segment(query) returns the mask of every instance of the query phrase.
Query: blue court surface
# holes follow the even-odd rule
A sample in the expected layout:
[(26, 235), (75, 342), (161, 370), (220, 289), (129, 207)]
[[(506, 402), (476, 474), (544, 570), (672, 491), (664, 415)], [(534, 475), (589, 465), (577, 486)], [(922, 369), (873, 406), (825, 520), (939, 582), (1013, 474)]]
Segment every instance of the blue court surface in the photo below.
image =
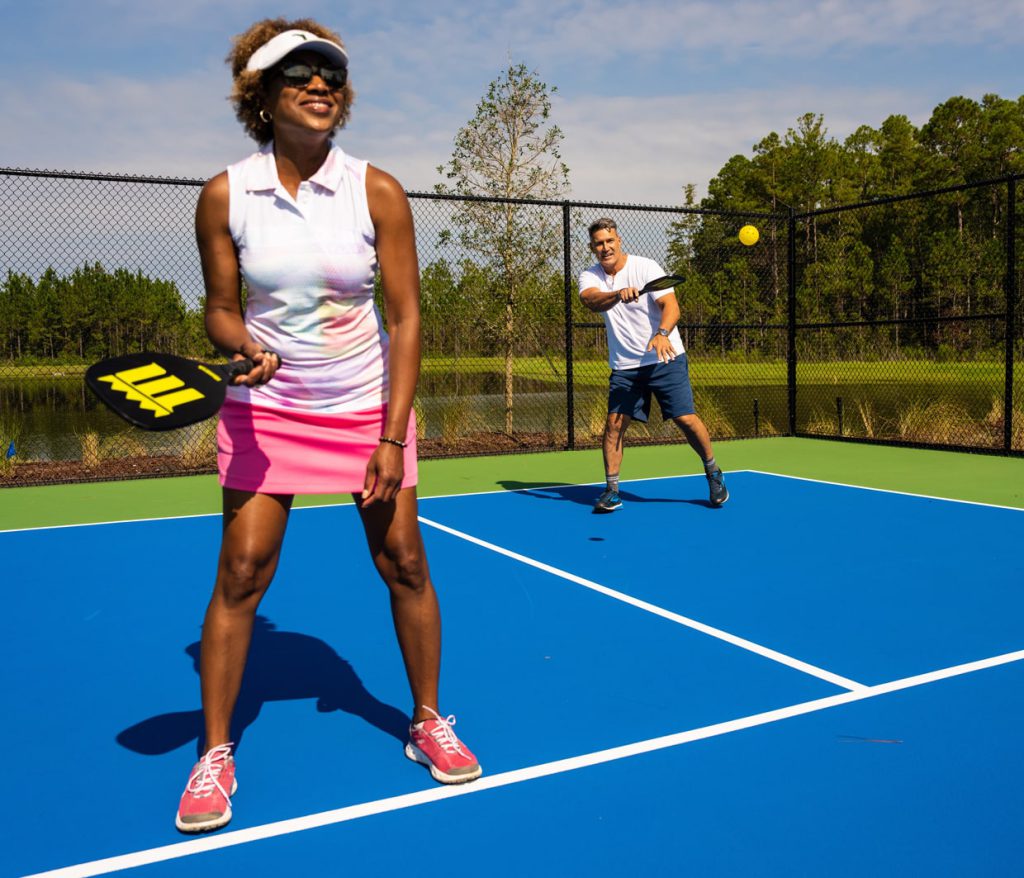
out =
[(375, 576), (352, 505), (294, 510), (279, 573), (261, 609), (237, 716), (238, 791), (231, 825), (212, 836), (184, 837), (174, 829), (173, 814), (196, 752), (201, 723), (197, 672), (199, 628), (213, 579), (221, 520), (208, 516), (3, 532), (3, 691), (8, 717), (0, 733), (5, 758), (2, 875), (96, 875), (127, 870), (144, 875), (740, 875), (744, 876), (1019, 875), (1024, 871), (1024, 634), (1023, 511), (739, 471), (728, 476), (732, 498), (723, 509), (709, 508), (702, 476), (624, 482), (624, 508), (611, 515), (591, 515), (596, 486), (541, 487), (421, 500), (419, 512), (445, 624), (442, 706), (484, 765), (484, 778), (463, 787), (441, 787), (401, 752), (411, 706), (383, 586)]

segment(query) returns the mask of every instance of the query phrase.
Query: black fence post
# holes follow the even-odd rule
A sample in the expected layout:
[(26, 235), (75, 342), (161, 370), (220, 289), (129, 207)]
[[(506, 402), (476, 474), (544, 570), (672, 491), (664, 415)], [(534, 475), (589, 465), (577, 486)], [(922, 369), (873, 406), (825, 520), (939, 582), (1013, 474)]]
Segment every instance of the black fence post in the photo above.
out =
[(788, 208), (787, 255), (788, 311), (787, 323), (788, 331), (787, 369), (788, 406), (788, 435), (796, 435), (797, 350), (796, 345), (796, 226), (795, 209)]
[(1017, 273), (1015, 240), (1016, 236), (1016, 194), (1017, 178), (1011, 176), (1007, 184), (1006, 267), (1005, 290), (1005, 337), (1004, 422), (1003, 446), (1006, 451), (1011, 451), (1013, 438), (1014, 362), (1016, 326), (1015, 316), (1017, 292)]
[(565, 356), (567, 431), (566, 445), (569, 450), (575, 449), (574, 416), (573, 339), (571, 260), (570, 217), (570, 202), (564, 202), (562, 206), (563, 241), (563, 267), (565, 326)]

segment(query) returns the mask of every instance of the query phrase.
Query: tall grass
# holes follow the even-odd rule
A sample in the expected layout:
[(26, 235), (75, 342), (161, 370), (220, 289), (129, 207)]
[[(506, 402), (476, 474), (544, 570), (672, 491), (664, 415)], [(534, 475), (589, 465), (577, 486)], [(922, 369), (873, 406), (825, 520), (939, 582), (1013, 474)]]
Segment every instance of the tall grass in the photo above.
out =
[(456, 447), (460, 442), (461, 438), (472, 432), (476, 420), (473, 402), (473, 398), (466, 396), (453, 396), (445, 399), (439, 413), (441, 442), (446, 447)]
[[(717, 403), (713, 395), (698, 388), (694, 392), (694, 402), (696, 411), (707, 428), (712, 439), (719, 439), (734, 438), (738, 432), (732, 422)], [(762, 430), (768, 422), (762, 420)]]
[[(1004, 400), (1000, 397), (993, 397), (990, 409), (984, 420), (985, 424), (993, 434), (1001, 438), (1004, 434), (1005, 421), (1004, 414)], [(1016, 406), (1011, 409), (1011, 447), (1018, 450), (1024, 450), (1024, 408), (1018, 408)]]
[(858, 399), (857, 403), (857, 407), (861, 420), (866, 438), (874, 438), (876, 429), (876, 417), (871, 401)]
[(184, 468), (188, 470), (201, 470), (210, 469), (216, 466), (217, 458), (217, 450), (216, 435), (218, 422), (216, 418), (211, 418), (191, 426), (185, 436), (179, 456), (179, 460)]
[(76, 434), (81, 448), (81, 461), (84, 468), (91, 470), (97, 469), (101, 462), (101, 441), (98, 433), (92, 430), (88, 430), (83, 433)]
[(838, 436), (838, 420), (837, 416), (823, 413), (820, 409), (815, 408), (808, 419), (803, 426), (803, 432), (815, 435), (830, 436)]
[(414, 398), (413, 408), (416, 422), (416, 437), (417, 441), (421, 441), (425, 439), (427, 434), (427, 425), (426, 408), (418, 396)]
[(129, 429), (101, 438), (97, 453), (97, 459), (101, 461), (148, 457), (151, 453), (137, 433)]
[[(22, 439), (22, 421), (0, 411), (0, 477), (9, 477), (13, 474), (17, 459), (17, 451)], [(15, 455), (8, 459), (7, 452), (13, 442)]]
[[(872, 401), (861, 399), (856, 402), (857, 417), (845, 419), (843, 433), (844, 437), (900, 441), (914, 443), (986, 448), (995, 448), (1003, 445), (1004, 407), (1001, 397), (993, 397), (987, 414), (982, 417), (973, 416), (964, 405), (950, 400), (922, 399), (905, 400), (898, 412), (886, 419), (878, 415)], [(815, 408), (801, 428), (801, 432), (824, 436), (838, 436), (838, 416), (834, 413)], [(1024, 410), (1013, 408), (1012, 413), (1011, 447), (1024, 450)]]
[(987, 426), (972, 419), (964, 407), (947, 401), (912, 401), (899, 415), (897, 421), (897, 434), (900, 440), (933, 444), (963, 444), (979, 446), (990, 446), (996, 443), (996, 436)]
[(577, 397), (577, 410), (581, 415), (582, 427), (580, 431), (584, 440), (598, 440), (602, 438), (607, 420), (608, 408), (607, 395), (599, 392), (592, 392), (584, 394), (580, 393)]

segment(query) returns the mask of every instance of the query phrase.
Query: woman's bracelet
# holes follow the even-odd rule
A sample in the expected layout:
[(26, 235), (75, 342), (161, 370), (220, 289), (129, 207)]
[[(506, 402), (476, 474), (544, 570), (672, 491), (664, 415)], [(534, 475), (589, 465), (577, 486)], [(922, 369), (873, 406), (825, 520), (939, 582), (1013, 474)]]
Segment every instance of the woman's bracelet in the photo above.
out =
[(407, 447), (407, 442), (396, 439), (383, 435), (379, 437), (379, 441), (383, 443), (388, 443), (397, 446), (403, 449)]

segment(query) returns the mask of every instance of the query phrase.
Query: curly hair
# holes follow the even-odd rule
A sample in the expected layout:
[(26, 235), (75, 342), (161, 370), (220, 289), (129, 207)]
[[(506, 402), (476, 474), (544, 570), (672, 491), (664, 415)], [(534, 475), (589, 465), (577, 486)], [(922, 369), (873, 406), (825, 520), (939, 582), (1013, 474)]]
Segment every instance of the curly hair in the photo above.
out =
[[(290, 20), (279, 17), (258, 21), (233, 40), (233, 46), (226, 59), (231, 68), (233, 80), (233, 89), (230, 98), (235, 108), (237, 117), (248, 134), (262, 146), (273, 139), (273, 122), (265, 122), (260, 117), (260, 111), (266, 108), (267, 90), (266, 71), (246, 71), (246, 64), (256, 50), (279, 34), (292, 29), (305, 30), (344, 46), (338, 34), (309, 18)], [(343, 127), (348, 120), (355, 93), (350, 83), (346, 83), (341, 92), (341, 106), (342, 110), (337, 128)]]

